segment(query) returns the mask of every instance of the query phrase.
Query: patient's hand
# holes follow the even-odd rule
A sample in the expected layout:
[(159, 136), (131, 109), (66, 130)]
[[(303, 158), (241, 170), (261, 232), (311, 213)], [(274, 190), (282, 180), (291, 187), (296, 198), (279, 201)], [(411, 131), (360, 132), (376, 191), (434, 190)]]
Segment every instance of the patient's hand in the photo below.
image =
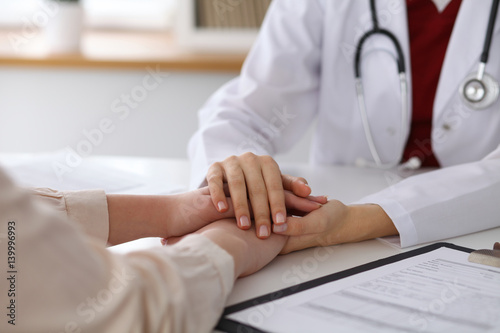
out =
[[(113, 194), (107, 195), (109, 222), (109, 235), (108, 242), (113, 245), (145, 237), (161, 237), (166, 238), (185, 235), (194, 232), (203, 227), (218, 220), (235, 216), (231, 198), (226, 198), (228, 206), (224, 212), (219, 212), (212, 203), (209, 188), (202, 188), (197, 190), (175, 195), (117, 195)], [(298, 197), (287, 191), (285, 194), (287, 205), (299, 214), (305, 214), (319, 207), (319, 204), (303, 198)]]
[(212, 222), (228, 217), (234, 216), (230, 199), (229, 201), (230, 209), (223, 213), (218, 212), (211, 203), (208, 187), (189, 192), (175, 195), (107, 195), (109, 222), (109, 243), (114, 245), (144, 237), (164, 237), (181, 236), (195, 231)]
[(169, 213), (170, 217), (164, 237), (167, 238), (174, 236), (183, 236), (196, 231), (210, 223), (226, 218), (235, 217), (232, 201), (230, 198), (226, 198), (228, 205), (228, 209), (221, 213), (213, 206), (208, 187), (206, 187), (173, 196), (173, 203), (170, 204), (173, 210)]
[[(200, 229), (196, 233), (201, 234), (210, 239), (233, 256), (235, 264), (235, 277), (240, 277), (249, 275), (259, 270), (266, 265), (280, 253), (288, 237), (274, 234), (265, 240), (257, 238), (254, 231), (251, 232), (243, 230), (237, 227), (235, 219), (225, 219), (210, 224)], [(168, 239), (167, 244), (172, 245), (181, 240), (178, 236)]]

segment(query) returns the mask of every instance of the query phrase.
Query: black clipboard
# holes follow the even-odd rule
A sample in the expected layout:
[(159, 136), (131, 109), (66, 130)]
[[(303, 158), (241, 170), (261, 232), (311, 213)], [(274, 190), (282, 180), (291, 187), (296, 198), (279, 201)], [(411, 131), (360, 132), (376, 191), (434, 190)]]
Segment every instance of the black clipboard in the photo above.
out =
[(233, 333), (267, 333), (251, 326), (234, 321), (225, 317), (228, 315), (243, 310), (247, 308), (266, 303), (328, 283), (334, 281), (338, 280), (363, 272), (382, 266), (423, 254), (433, 251), (440, 248), (444, 247), (468, 253), (475, 251), (469, 248), (459, 246), (449, 243), (440, 242), (399, 254), (378, 260), (349, 269), (322, 277), (296, 285), (274, 292), (234, 305), (227, 307), (222, 315), (216, 328), (224, 332)]

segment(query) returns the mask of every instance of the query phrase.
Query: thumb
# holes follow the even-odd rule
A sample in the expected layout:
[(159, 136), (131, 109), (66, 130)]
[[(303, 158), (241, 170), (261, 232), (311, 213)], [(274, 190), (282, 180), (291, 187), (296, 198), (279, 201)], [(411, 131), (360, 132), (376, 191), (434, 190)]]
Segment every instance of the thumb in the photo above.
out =
[(320, 246), (318, 241), (317, 240), (318, 236), (316, 235), (307, 235), (303, 236), (289, 237), (285, 245), (281, 251), (280, 254), (286, 254), (308, 248)]

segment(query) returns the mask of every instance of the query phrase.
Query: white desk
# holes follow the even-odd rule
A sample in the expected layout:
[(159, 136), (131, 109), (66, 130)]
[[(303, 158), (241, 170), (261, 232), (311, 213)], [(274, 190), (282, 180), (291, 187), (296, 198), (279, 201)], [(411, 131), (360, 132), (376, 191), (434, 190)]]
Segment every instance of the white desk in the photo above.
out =
[[(279, 257), (266, 267), (257, 273), (237, 281), (228, 301), (230, 305), (302, 282), (343, 270), (411, 249), (399, 249), (379, 240), (371, 240), (365, 242), (320, 248), (309, 249)], [(189, 179), (189, 163), (184, 160), (178, 160), (120, 157), (90, 157), (68, 177), (78, 176), (78, 169), (90, 167), (95, 170), (102, 168), (125, 172), (130, 177), (136, 178), (141, 186), (123, 191), (129, 193), (152, 193), (161, 189), (161, 192), (175, 192), (186, 190)], [(307, 165), (283, 165), (283, 172), (302, 176), (308, 179), (315, 195), (325, 194), (348, 203), (386, 187), (394, 181), (396, 175), (383, 170), (336, 167), (311, 167)], [(500, 227), (470, 235), (444, 240), (463, 246), (473, 248), (491, 248), (495, 241), (500, 241)], [(122, 252), (159, 245), (159, 239), (144, 239), (113, 247), (111, 251)], [(9, 168), (16, 168), (19, 162), (28, 161), (33, 155), (0, 154), (0, 163)], [(103, 183), (101, 188), (106, 188), (108, 184)]]

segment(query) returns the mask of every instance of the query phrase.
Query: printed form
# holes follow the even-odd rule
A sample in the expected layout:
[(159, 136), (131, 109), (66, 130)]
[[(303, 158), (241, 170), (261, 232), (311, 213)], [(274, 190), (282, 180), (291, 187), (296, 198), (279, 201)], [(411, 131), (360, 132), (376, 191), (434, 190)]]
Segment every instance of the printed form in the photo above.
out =
[(500, 269), (468, 262), (468, 253), (444, 247), (436, 250), (334, 281), (276, 300), (228, 315), (227, 318), (267, 332), (453, 332), (500, 332)]

